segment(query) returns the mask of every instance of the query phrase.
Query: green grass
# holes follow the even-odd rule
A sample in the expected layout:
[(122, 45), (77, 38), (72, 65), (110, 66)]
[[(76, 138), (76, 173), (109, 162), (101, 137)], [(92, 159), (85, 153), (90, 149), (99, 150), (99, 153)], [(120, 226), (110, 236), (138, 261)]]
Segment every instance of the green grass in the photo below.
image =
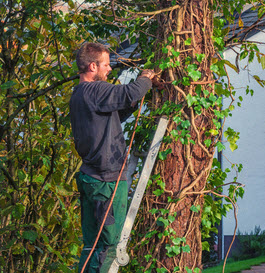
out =
[[(265, 263), (265, 256), (261, 256), (259, 257), (242, 261), (228, 261), (225, 268), (225, 273), (228, 273), (239, 272), (242, 270), (246, 270), (251, 268), (251, 266), (258, 265), (262, 264), (260, 263)], [(204, 270), (203, 269), (203, 273), (222, 273), (223, 264), (220, 265), (215, 267), (208, 268)]]

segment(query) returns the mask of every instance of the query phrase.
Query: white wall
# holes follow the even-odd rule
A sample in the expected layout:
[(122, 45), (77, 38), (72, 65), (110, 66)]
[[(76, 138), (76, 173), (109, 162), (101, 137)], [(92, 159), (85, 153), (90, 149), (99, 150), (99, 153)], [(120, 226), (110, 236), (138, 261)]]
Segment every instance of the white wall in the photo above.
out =
[[(243, 163), (243, 169), (239, 176), (238, 182), (245, 184), (245, 194), (243, 199), (239, 199), (238, 206), (238, 228), (243, 232), (249, 232), (254, 230), (255, 225), (259, 225), (265, 231), (265, 139), (265, 88), (263, 88), (255, 81), (251, 75), (256, 75), (265, 80), (265, 70), (262, 70), (261, 66), (256, 60), (244, 69), (247, 63), (245, 60), (239, 63), (240, 69), (239, 75), (233, 70), (229, 68), (229, 73), (231, 81), (237, 91), (237, 96), (243, 96), (242, 108), (237, 107), (233, 112), (233, 116), (226, 121), (225, 128), (230, 127), (240, 132), (240, 139), (238, 142), (238, 149), (233, 152), (230, 151), (228, 143), (225, 148), (223, 160), (223, 169), (230, 167), (230, 163), (224, 158), (226, 157), (233, 163)], [(223, 221), (223, 235), (232, 235), (235, 227), (235, 221), (232, 211)], [(265, 33), (260, 32), (251, 38), (251, 41), (265, 42)], [(235, 53), (231, 50), (227, 50), (224, 57), (232, 62), (230, 63), (235, 63)], [(254, 91), (254, 96), (246, 95), (245, 89), (248, 84)], [(226, 182), (231, 182), (236, 173), (230, 173)], [(265, 54), (265, 45), (259, 45), (259, 50)], [(225, 107), (230, 102), (226, 98), (224, 102)]]

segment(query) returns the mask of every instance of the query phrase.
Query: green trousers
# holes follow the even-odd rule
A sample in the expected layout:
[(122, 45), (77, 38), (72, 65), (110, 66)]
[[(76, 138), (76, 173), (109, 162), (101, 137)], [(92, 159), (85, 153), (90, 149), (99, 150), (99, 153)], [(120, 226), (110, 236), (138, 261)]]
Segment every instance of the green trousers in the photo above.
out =
[[(76, 175), (77, 186), (80, 193), (81, 209), (81, 220), (84, 246), (81, 254), (78, 273), (80, 273), (88, 256), (97, 236), (98, 232), (106, 211), (110, 202), (111, 197), (117, 181), (109, 182), (104, 182), (93, 178), (79, 171)], [(127, 212), (127, 181), (120, 181), (113, 202), (102, 231), (100, 238), (94, 251), (83, 273), (108, 273), (109, 268), (116, 256), (116, 247), (118, 243)]]

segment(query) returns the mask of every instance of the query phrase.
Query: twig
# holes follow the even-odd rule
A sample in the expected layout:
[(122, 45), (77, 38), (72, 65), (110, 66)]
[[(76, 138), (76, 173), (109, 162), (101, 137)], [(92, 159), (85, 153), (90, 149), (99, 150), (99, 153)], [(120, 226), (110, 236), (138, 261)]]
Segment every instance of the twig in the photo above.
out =
[(18, 191), (19, 190), (18, 186), (11, 176), (10, 175), (8, 171), (1, 165), (0, 164), (0, 168), (5, 176), (6, 176), (10, 183), (14, 188), (15, 189)]
[(51, 15), (52, 27), (54, 39), (56, 50), (57, 58), (59, 66), (60, 72), (63, 78), (66, 79), (64, 73), (63, 73), (61, 64), (59, 51), (58, 46), (57, 40), (56, 38), (56, 34), (54, 28), (53, 12), (52, 1), (53, 0), (50, 0), (50, 11)]

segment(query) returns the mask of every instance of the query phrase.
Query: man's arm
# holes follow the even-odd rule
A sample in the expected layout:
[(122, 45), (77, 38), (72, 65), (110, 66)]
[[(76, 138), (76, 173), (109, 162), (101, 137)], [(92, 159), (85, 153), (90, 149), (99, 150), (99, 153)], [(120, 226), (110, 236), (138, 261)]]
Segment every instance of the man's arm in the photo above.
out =
[(141, 99), (152, 86), (152, 82), (151, 80), (155, 73), (151, 70), (144, 70), (140, 77), (135, 81), (126, 85), (113, 85), (106, 82), (95, 82), (95, 89), (97, 89), (96, 94), (96, 101), (97, 111), (102, 112), (111, 112), (120, 110), (128, 108), (132, 105), (132, 103), (137, 101)]

